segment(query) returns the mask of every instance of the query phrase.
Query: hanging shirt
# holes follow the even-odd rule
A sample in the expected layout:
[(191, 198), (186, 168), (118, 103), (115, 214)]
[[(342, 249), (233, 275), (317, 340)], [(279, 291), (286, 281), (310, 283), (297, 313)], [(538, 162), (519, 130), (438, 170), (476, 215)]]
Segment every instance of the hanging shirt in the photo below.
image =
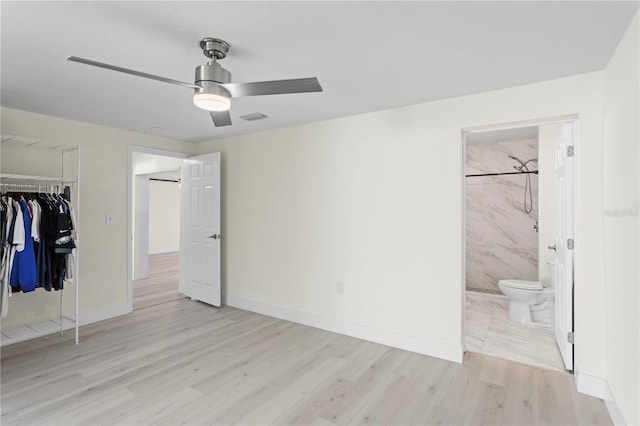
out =
[[(20, 246), (17, 246), (10, 278), (10, 285), (13, 287), (18, 287), (24, 292), (30, 292), (35, 290), (36, 280), (36, 268), (35, 255), (33, 245), (33, 240), (30, 233), (24, 234), (25, 229), (31, 230), (31, 221), (27, 204), (24, 199), (20, 201), (20, 207), (24, 213), (22, 216), (22, 225), (23, 235), (22, 250), (19, 250)], [(17, 232), (14, 232), (14, 242), (16, 237)], [(18, 223), (16, 223), (16, 230), (18, 227)]]
[[(16, 246), (16, 251), (21, 252), (24, 248), (25, 238), (25, 234), (24, 217), (21, 206), (16, 200), (13, 200), (14, 217), (12, 239), (11, 243)], [(27, 212), (27, 217), (29, 216)]]
[(31, 207), (32, 212), (31, 235), (35, 242), (40, 242), (40, 231), (41, 209), (39, 203), (35, 200), (31, 200), (28, 202)]
[(14, 227), (17, 215), (16, 211), (15, 211), (13, 199), (11, 197), (7, 197), (7, 222), (6, 229), (7, 235), (6, 240), (8, 244), (13, 244)]

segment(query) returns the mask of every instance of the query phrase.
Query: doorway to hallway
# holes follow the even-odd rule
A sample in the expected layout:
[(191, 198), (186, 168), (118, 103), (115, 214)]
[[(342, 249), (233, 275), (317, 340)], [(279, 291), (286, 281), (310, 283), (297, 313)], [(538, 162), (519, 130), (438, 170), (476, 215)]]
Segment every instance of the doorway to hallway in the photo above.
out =
[[(212, 153), (190, 157), (185, 154), (142, 147), (129, 146), (129, 195), (128, 230), (130, 236), (128, 250), (128, 304), (130, 310), (164, 300), (185, 296), (217, 307), (221, 304), (220, 285), (220, 240), (222, 235), (220, 231), (220, 153)], [(152, 256), (156, 254), (164, 254), (169, 257)]]
[(128, 300), (131, 310), (145, 308), (184, 297), (179, 291), (181, 247), (180, 229), (181, 225), (181, 191), (182, 169), (186, 155), (182, 154), (140, 147), (129, 147), (130, 166), (129, 171), (129, 232), (130, 236), (129, 255), (129, 283)]
[(133, 281), (133, 309), (136, 310), (176, 300), (185, 297), (178, 290), (180, 270), (180, 251), (175, 251), (177, 252), (149, 254), (148, 265), (148, 277)]

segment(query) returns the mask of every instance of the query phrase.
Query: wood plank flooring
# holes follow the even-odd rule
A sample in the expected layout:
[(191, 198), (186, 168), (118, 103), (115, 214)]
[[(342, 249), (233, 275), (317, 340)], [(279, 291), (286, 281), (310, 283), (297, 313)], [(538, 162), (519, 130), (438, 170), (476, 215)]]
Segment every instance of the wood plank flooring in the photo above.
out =
[(172, 252), (170, 253), (165, 253), (149, 255), (148, 278), (133, 281), (133, 310), (139, 309), (182, 298), (185, 296), (178, 292), (179, 272), (179, 252)]
[(402, 425), (435, 424), (485, 424), (500, 425), (569, 424), (610, 425), (611, 421), (602, 401), (577, 393), (572, 375), (473, 353), (466, 353), (463, 365), (449, 362), (225, 306), (216, 308), (182, 297), (159, 303), (150, 302), (128, 315), (81, 328), (81, 345), (74, 346), (72, 334), (54, 335), (1, 348), (1, 425), (77, 424), (90, 425), (176, 424), (310, 425), (349, 424)]

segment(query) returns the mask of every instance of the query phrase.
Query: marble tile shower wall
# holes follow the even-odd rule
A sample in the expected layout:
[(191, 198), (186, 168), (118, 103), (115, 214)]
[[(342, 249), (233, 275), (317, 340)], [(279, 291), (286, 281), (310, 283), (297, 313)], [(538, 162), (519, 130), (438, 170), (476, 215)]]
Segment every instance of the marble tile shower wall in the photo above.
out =
[[(538, 234), (535, 227), (538, 217), (538, 174), (530, 174), (532, 198), (530, 213), (526, 213), (524, 209), (525, 186), (526, 174), (466, 178), (466, 290), (502, 294), (497, 284), (500, 279), (515, 279), (538, 280)], [(485, 144), (468, 144), (466, 154), (466, 174), (473, 174), (515, 172), (514, 166), (519, 164), (508, 156), (514, 156), (524, 161), (538, 157), (537, 140), (532, 140)], [(537, 163), (528, 163), (529, 170), (537, 170)]]

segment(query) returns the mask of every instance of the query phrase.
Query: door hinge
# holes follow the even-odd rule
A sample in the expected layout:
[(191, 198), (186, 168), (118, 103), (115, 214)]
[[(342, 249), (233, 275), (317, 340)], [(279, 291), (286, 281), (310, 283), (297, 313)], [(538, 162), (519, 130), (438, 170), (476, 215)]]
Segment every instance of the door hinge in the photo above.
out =
[(574, 155), (574, 146), (572, 145), (568, 146), (567, 147), (567, 156), (569, 157), (573, 157)]
[(572, 239), (568, 239), (567, 242), (567, 247), (569, 250), (573, 250), (574, 248), (574, 240)]
[(575, 343), (574, 334), (574, 332), (568, 332), (567, 335), (567, 339), (568, 343), (573, 344)]

